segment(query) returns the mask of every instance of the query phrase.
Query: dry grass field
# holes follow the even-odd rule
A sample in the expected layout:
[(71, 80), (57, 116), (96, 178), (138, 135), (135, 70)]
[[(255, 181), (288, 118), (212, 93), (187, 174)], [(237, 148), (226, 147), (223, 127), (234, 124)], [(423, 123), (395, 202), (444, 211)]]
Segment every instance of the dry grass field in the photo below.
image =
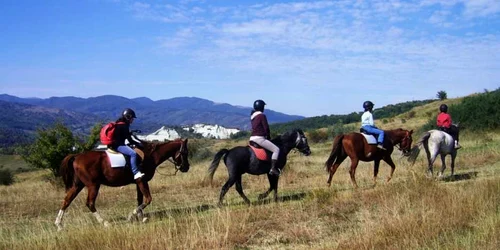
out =
[[(107, 229), (97, 222), (85, 205), (86, 191), (82, 191), (69, 208), (63, 222), (66, 228), (59, 233), (53, 223), (64, 195), (64, 189), (51, 183), (49, 170), (17, 174), (17, 183), (10, 186), (0, 186), (0, 249), (498, 249), (500, 245), (500, 132), (477, 133), (467, 132), (461, 136), (463, 149), (458, 153), (455, 178), (451, 178), (449, 168), (445, 171), (446, 177), (440, 180), (425, 177), (426, 163), (423, 151), (412, 167), (398, 151), (392, 155), (397, 167), (393, 179), (387, 183), (385, 179), (389, 172), (389, 166), (382, 162), (377, 185), (372, 182), (373, 163), (360, 163), (356, 175), (360, 188), (355, 189), (351, 186), (348, 170), (349, 160), (345, 161), (334, 176), (332, 187), (326, 186), (327, 176), (324, 165), (331, 149), (332, 143), (310, 144), (313, 155), (306, 157), (292, 152), (279, 184), (279, 203), (271, 202), (272, 196), (262, 202), (257, 202), (257, 196), (268, 188), (267, 176), (243, 175), (243, 189), (253, 204), (247, 207), (234, 188), (230, 189), (225, 199), (225, 207), (216, 207), (220, 189), (227, 177), (227, 171), (222, 162), (216, 173), (212, 187), (202, 184), (211, 160), (192, 163), (190, 172), (171, 175), (175, 170), (170, 162), (160, 166), (151, 184), (153, 202), (145, 211), (150, 220), (146, 223), (128, 223), (125, 218), (136, 206), (134, 185), (121, 188), (101, 187), (96, 206), (101, 215), (113, 224)], [(402, 125), (397, 117), (382, 127), (387, 128), (395, 127), (416, 128), (424, 123), (427, 107), (416, 108), (416, 118), (410, 118)], [(213, 151), (226, 147), (244, 145), (245, 141), (220, 141), (211, 146)], [(438, 159), (435, 164), (436, 171), (441, 164)], [(414, 135), (415, 142), (419, 135)]]

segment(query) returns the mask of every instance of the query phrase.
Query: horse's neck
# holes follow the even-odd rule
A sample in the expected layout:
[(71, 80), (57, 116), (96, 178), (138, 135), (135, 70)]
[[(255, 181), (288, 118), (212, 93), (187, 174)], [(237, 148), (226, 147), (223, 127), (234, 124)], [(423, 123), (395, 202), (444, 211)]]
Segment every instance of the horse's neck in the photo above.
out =
[(287, 145), (289, 144), (284, 142), (286, 141), (281, 138), (277, 138), (271, 141), (276, 145), (276, 146), (280, 148), (280, 153), (282, 153), (286, 156), (294, 147), (294, 145)]
[[(155, 166), (155, 167), (159, 165), (165, 161), (169, 158), (173, 156), (174, 152), (176, 152), (175, 150), (171, 150), (171, 152), (165, 147), (168, 147), (168, 144), (176, 143), (178, 142), (171, 142), (159, 145), (158, 145), (152, 149), (151, 153), (149, 154), (152, 159)], [(178, 147), (176, 145), (172, 145), (173, 149)]]
[(400, 132), (397, 130), (388, 130), (390, 131), (385, 131), (388, 136), (394, 145), (402, 141), (405, 136), (406, 135), (400, 135)]

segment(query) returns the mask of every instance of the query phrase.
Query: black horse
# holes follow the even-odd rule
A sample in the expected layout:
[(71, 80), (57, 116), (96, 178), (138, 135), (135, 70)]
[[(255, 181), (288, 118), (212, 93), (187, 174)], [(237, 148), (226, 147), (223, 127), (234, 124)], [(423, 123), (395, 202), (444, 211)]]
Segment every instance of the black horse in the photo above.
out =
[[(274, 200), (277, 201), (277, 192), (279, 176), (270, 175), (269, 172), (271, 168), (271, 161), (263, 161), (258, 159), (252, 149), (248, 146), (238, 146), (229, 150), (225, 149), (220, 150), (215, 156), (208, 170), (208, 177), (211, 182), (213, 180), (213, 176), (218, 167), (220, 160), (224, 155), (224, 162), (228, 170), (229, 176), (227, 181), (222, 188), (220, 193), (219, 206), (221, 206), (223, 199), (229, 188), (236, 183), (236, 190), (248, 205), (250, 201), (244, 194), (241, 181), (243, 173), (248, 173), (254, 175), (258, 175), (267, 174), (269, 179), (270, 187), (267, 191), (259, 195), (259, 200), (266, 198), (273, 189), (274, 191)], [(270, 140), (281, 149), (275, 166), (281, 171), (287, 162), (287, 156), (290, 151), (295, 148), (304, 155), (310, 155), (311, 153), (307, 140), (302, 130), (296, 129)], [(267, 152), (268, 159), (270, 159), (270, 152)]]

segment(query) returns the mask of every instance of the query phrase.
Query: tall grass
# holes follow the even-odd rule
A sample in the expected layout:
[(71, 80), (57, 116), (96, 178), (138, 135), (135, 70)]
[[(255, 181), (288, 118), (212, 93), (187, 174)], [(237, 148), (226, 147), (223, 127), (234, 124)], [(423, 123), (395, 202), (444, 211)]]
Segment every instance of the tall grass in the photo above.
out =
[[(83, 190), (68, 209), (63, 221), (65, 228), (59, 233), (53, 224), (65, 190), (45, 180), (50, 171), (36, 171), (16, 174), (16, 184), (0, 187), (0, 249), (499, 249), (500, 232), (500, 133), (464, 133), (456, 165), (456, 177), (439, 180), (423, 177), (428, 164), (422, 154), (413, 167), (396, 152), (392, 155), (397, 167), (393, 179), (388, 184), (383, 177), (389, 174), (390, 167), (382, 162), (377, 185), (373, 184), (373, 163), (359, 163), (356, 175), (360, 189), (353, 189), (348, 172), (349, 158), (342, 164), (333, 178), (332, 188), (326, 187), (327, 175), (323, 165), (331, 150), (331, 142), (310, 143), (312, 155), (308, 157), (292, 152), (279, 183), (279, 203), (271, 202), (272, 198), (259, 202), (256, 197), (268, 188), (267, 176), (243, 176), (244, 191), (253, 203), (247, 207), (233, 187), (226, 196), (224, 208), (216, 207), (220, 189), (228, 177), (222, 162), (214, 177), (214, 186), (207, 186), (202, 183), (211, 160), (202, 157), (193, 162), (189, 172), (170, 176), (175, 170), (169, 162), (161, 166), (150, 184), (154, 202), (145, 209), (149, 223), (128, 223), (125, 218), (136, 206), (135, 187), (131, 185), (123, 188), (101, 187), (96, 206), (101, 215), (113, 224), (109, 229), (98, 224), (85, 205), (87, 192)], [(214, 151), (246, 143), (245, 141), (219, 141), (205, 145)], [(202, 144), (198, 149), (202, 152)]]

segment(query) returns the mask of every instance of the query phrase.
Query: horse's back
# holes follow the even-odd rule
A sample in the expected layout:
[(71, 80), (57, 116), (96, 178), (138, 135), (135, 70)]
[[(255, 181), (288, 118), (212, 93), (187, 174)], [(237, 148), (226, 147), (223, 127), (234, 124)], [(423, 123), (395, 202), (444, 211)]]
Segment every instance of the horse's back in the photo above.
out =
[(432, 152), (436, 152), (449, 154), (453, 151), (454, 143), (453, 137), (447, 133), (440, 130), (433, 129), (435, 130), (429, 130), (430, 135), (428, 141), (428, 146), (430, 151)]
[(104, 166), (105, 164), (109, 165), (108, 161), (105, 161), (106, 157), (106, 153), (103, 151), (86, 151), (75, 155), (74, 165), (76, 165), (76, 167), (83, 168), (89, 167), (93, 166), (97, 164), (101, 164)]

